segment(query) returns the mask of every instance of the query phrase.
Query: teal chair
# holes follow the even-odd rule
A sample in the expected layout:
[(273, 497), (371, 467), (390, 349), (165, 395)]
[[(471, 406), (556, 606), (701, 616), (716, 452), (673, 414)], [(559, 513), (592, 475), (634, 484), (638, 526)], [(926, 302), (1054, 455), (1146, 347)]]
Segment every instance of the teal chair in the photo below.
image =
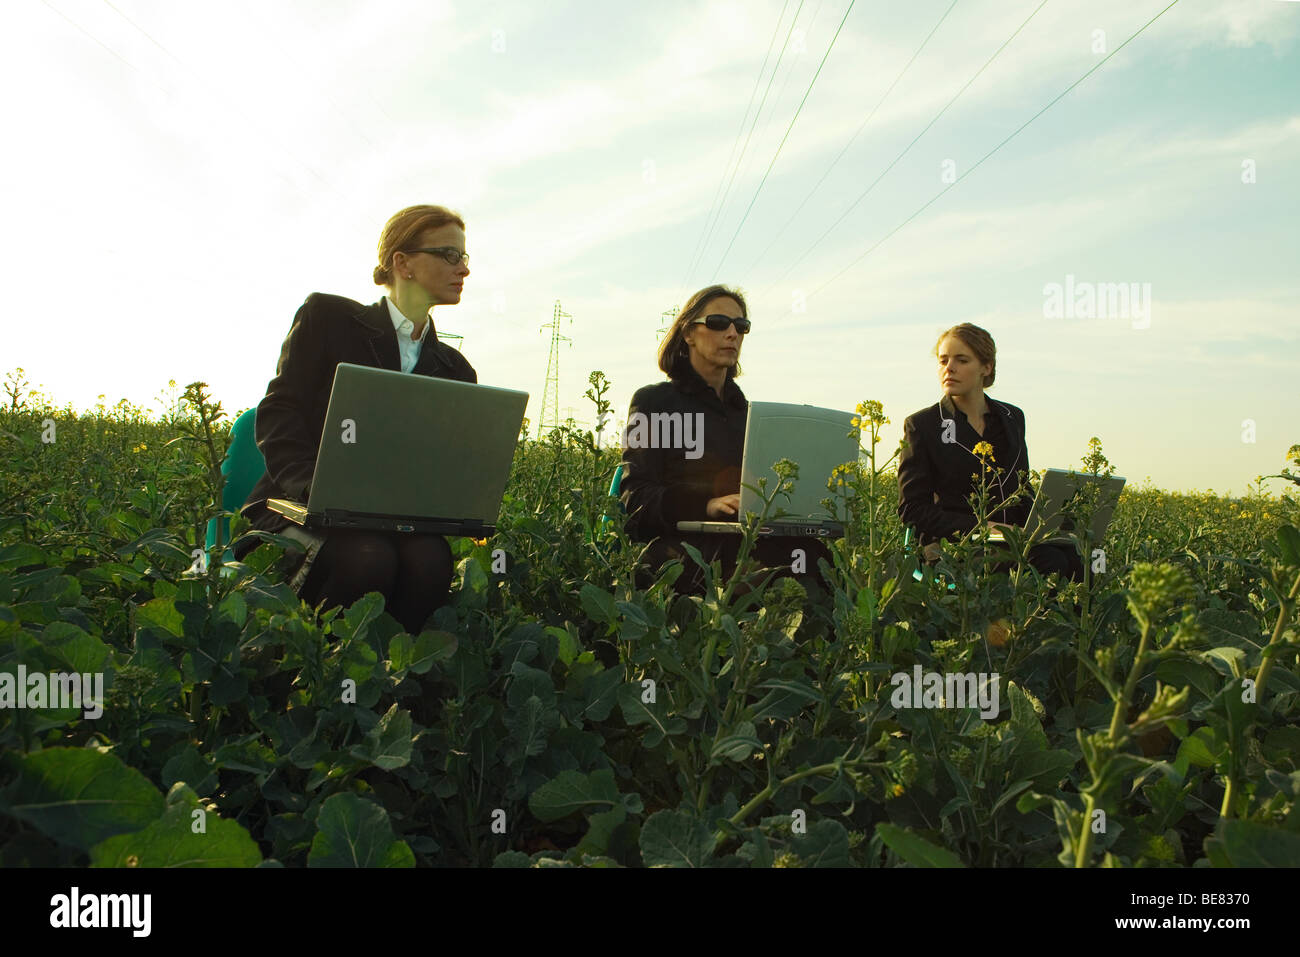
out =
[[(905, 554), (910, 554), (912, 550), (911, 543), (911, 534), (912, 530), (910, 526), (905, 529), (905, 533), (903, 545)], [(925, 575), (919, 567), (912, 573), (912, 577), (918, 581), (924, 581)], [(954, 581), (947, 584), (947, 590), (952, 591), (957, 591), (957, 585)]]
[[(255, 435), (256, 405), (243, 412), (232, 426), (229, 446), (221, 467), (225, 482), (222, 497), (222, 509), (229, 512), (238, 512), (266, 470), (264, 457), (256, 444)], [(226, 546), (222, 562), (234, 561), (229, 545), (230, 532), (228, 516), (223, 515), (209, 520), (205, 544), (209, 549), (217, 543), (218, 530)]]
[[(608, 493), (611, 498), (617, 499), (620, 493), (621, 483), (624, 470), (624, 465), (621, 461), (617, 466), (614, 472)], [(607, 527), (612, 520), (611, 515), (606, 512), (601, 519), (601, 526), (602, 530)], [(621, 501), (618, 508), (622, 509)]]
[[(910, 555), (913, 550), (911, 544), (911, 536), (912, 530), (910, 526), (906, 526), (903, 544), (904, 555)], [(924, 576), (919, 568), (913, 572), (913, 578), (918, 581), (923, 580)]]

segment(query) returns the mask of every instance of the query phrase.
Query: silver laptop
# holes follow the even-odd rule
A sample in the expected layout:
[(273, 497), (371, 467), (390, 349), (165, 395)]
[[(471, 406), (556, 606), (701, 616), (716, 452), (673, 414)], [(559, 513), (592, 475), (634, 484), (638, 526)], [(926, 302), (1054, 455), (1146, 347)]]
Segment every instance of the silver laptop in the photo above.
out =
[[(1126, 480), (1120, 476), (1105, 477), (1057, 469), (1047, 469), (1044, 474), (1024, 527), (1028, 534), (1052, 543), (1070, 543), (1068, 535), (1076, 530), (1073, 526), (1073, 519), (1065, 512), (1089, 485), (1099, 485), (1096, 508), (1092, 515), (1090, 525), (1091, 542), (1098, 543), (1102, 541), (1108, 528), (1114, 509)], [(999, 530), (992, 530), (989, 536), (989, 541), (1000, 542), (1006, 539)]]
[(351, 528), (483, 537), (493, 534), (528, 399), (524, 392), (339, 362), (336, 371), (307, 504), (271, 498), (267, 507), (308, 528)]
[[(779, 496), (758, 532), (762, 536), (843, 537), (845, 515), (829, 516), (821, 501), (833, 497), (827, 484), (835, 467), (859, 460), (859, 449), (852, 424), (853, 413), (804, 405), (767, 402), (750, 402), (743, 450), (739, 514), (761, 514), (765, 506), (757, 490), (759, 477), (767, 477), (767, 494), (771, 495), (779, 480), (771, 466), (784, 457), (798, 463), (799, 475), (789, 501)], [(694, 532), (740, 534), (740, 521), (681, 521), (676, 524), (680, 532)]]

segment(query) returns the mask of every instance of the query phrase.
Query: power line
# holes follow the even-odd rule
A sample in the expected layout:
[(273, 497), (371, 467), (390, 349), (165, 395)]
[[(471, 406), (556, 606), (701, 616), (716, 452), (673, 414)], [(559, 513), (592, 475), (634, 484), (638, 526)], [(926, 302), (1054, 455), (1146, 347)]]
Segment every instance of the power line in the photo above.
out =
[(719, 222), (732, 185), (740, 169), (759, 117), (766, 102), (773, 82), (778, 71), (805, 0), (800, 0), (766, 86), (758, 107), (753, 116), (743, 145), (732, 169), (712, 223), (708, 225), (700, 247), (688, 269), (687, 280), (694, 273)]
[(713, 218), (715, 209), (734, 156), (756, 95), (777, 36), (790, 0), (786, 0), (775, 27), (763, 62), (755, 79), (750, 98), (743, 115), (726, 162), (717, 186), (700, 236), (688, 262), (688, 269), (681, 286), (685, 287), (699, 255), (710, 223)]
[(718, 265), (714, 275), (720, 274), (722, 266), (730, 252), (769, 175), (815, 84), (856, 1), (850, 0), (848, 7), (801, 100), (790, 123), (767, 168)]
[(797, 22), (799, 13), (802, 8), (804, 0), (800, 0), (799, 7), (797, 8), (776, 63), (770, 76), (758, 109), (755, 113), (735, 167), (733, 168), (725, 190), (722, 201), (718, 209), (718, 215), (711, 227), (708, 228), (699, 253), (688, 269), (687, 278), (688, 280), (698, 265), (699, 259), (712, 235), (713, 230), (720, 219), (721, 212), (740, 164), (740, 160), (747, 149), (759, 116), (765, 103), (781, 61), (788, 46), (790, 37)]
[[(195, 69), (182, 60), (117, 7), (109, 0), (103, 0), (104, 4), (184, 70), (202, 81), (203, 79)], [(295, 162), (308, 171), (324, 186), (342, 197), (335, 187), (325, 179), (315, 167), (291, 153), (281, 145), (277, 143), (281, 150)], [(260, 135), (265, 135), (254, 122), (250, 116), (236, 105), (233, 110), (253, 129)]]
[(868, 186), (815, 241), (806, 248), (786, 269), (775, 281), (773, 285), (783, 279), (817, 247), (861, 202), (888, 173), (911, 149), (919, 140), (943, 115), (969, 87), (996, 59), (1045, 5), (1050, 0), (1042, 0), (1034, 10), (980, 68), (966, 82), (948, 102), (911, 141), (877, 176)]
[[(57, 14), (69, 24), (137, 73), (144, 75), (140, 68), (110, 47), (46, 0), (41, 0), (42, 4)], [(170, 95), (171, 91), (159, 86), (162, 90)]]
[[(867, 256), (963, 180), (1028, 126), (1091, 75), (1180, 1), (1173, 0), (1133, 34), (1032, 116), (943, 189), (855, 259), (810, 294), (815, 296), (859, 263)], [(793, 314), (791, 309), (786, 315)]]
[(755, 268), (779, 240), (788, 228), (866, 127), (889, 95), (902, 79), (938, 29), (957, 4), (958, 0), (954, 0), (941, 16), (905, 65), (842, 149), (782, 227), (774, 232), (772, 239), (767, 246), (751, 264), (745, 274), (752, 274)]
[[(246, 112), (233, 102), (229, 101), (231, 108), (254, 133), (271, 141), (283, 155), (309, 173), (323, 186), (340, 199), (350, 202), (320, 171), (265, 133), (263, 128)], [(110, 0), (101, 0), (104, 4), (192, 77), (214, 91), (217, 87), (119, 8)], [(347, 115), (328, 91), (320, 88), (319, 93), (333, 113), (368, 147), (373, 158), (384, 164), (384, 156), (379, 147), (356, 121)], [(282, 45), (272, 45), (275, 54), (302, 68), (302, 61)], [(404, 185), (411, 189), (414, 182), (412, 173), (403, 168), (399, 174)], [(268, 22), (256, 11), (264, 27)], [(384, 114), (388, 115), (381, 104), (376, 104)]]
[[(784, 102), (785, 92), (789, 87), (796, 71), (796, 64), (792, 62), (787, 70), (781, 87), (773, 101), (773, 107), (763, 119), (763, 128), (757, 131), (758, 145), (766, 141), (767, 131), (771, 126), (774, 116)], [(804, 37), (792, 36), (795, 42), (792, 53), (795, 57), (804, 51), (799, 49), (800, 42), (813, 32), (826, 0), (818, 0), (817, 5), (813, 12), (806, 29), (796, 27), (796, 33), (804, 34)], [(743, 168), (739, 170), (739, 177), (742, 182), (746, 179), (755, 156), (751, 154), (746, 160)]]
[[(324, 34), (318, 14), (319, 5), (315, 3), (308, 3), (304, 12), (296, 1), (292, 3), (295, 14), (303, 21), (310, 19), (317, 38), (324, 43)], [(360, 91), (380, 113), (390, 128), (396, 129), (399, 125), (398, 121), (389, 113), (382, 102), (375, 98), (367, 84), (354, 84), (354, 88)]]
[[(112, 55), (169, 97), (173, 95), (175, 90), (143, 70), (135, 63), (118, 52), (75, 20), (46, 0), (39, 1), (75, 29)], [(312, 175), (324, 186), (340, 198), (345, 198), (310, 165), (293, 154), (273, 138), (266, 138), (288, 159)], [(104, 0), (105, 4), (170, 58), (193, 75), (194, 71), (142, 28), (109, 2)], [(265, 133), (258, 129), (249, 116), (236, 108), (235, 112), (258, 134), (265, 137)], [(302, 192), (302, 185), (282, 173), (278, 173), (282, 180)]]
[[(327, 90), (321, 87), (317, 90), (328, 104), (332, 112), (351, 127), (351, 132), (359, 137), (369, 147), (376, 158), (382, 160), (383, 156), (378, 145), (367, 134), (363, 125), (357, 123), (343, 111), (339, 104)], [(276, 54), (284, 57), (295, 65), (305, 69), (302, 60), (296, 56), (285, 46), (276, 44), (274, 50)], [(264, 7), (258, 3), (246, 4), (245, 7), (251, 14), (259, 19), (264, 28), (268, 25), (268, 21), (262, 14)], [(410, 180), (410, 174), (404, 172), (403, 177), (408, 184)], [(270, 31), (263, 29), (263, 35), (269, 35)]]

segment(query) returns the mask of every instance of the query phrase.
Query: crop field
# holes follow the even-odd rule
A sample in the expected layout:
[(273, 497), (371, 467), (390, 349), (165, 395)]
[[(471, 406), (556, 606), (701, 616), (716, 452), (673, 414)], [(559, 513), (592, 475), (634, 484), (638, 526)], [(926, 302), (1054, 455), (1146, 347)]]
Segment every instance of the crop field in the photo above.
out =
[[(283, 585), (288, 540), (262, 546), (238, 566), (201, 551), (220, 491), (231, 417), (195, 382), (159, 417), (124, 404), (79, 415), (14, 390), (0, 416), (0, 863), (5, 866), (858, 867), (1159, 867), (1300, 865), (1300, 531), (1300, 446), (1277, 450), (1278, 471), (1240, 500), (1126, 487), (1104, 543), (1077, 541), (1087, 572), (1084, 583), (1046, 581), (1018, 557), (1025, 544), (953, 543), (934, 565), (922, 565), (897, 519), (893, 450), (876, 440), (890, 410), (868, 400), (859, 407), (863, 461), (841, 473), (852, 518), (824, 584), (744, 570), (728, 581), (711, 575), (705, 597), (677, 596), (670, 586), (683, 567), (670, 563), (646, 591), (632, 585), (637, 551), (607, 490), (619, 455), (590, 433), (568, 428), (519, 444), (496, 535), (482, 543), (456, 538), (452, 601), (412, 636), (386, 614), (379, 594), (319, 615)], [(1079, 451), (1084, 471), (1111, 469), (1097, 440)], [(787, 462), (764, 493), (778, 506)], [(69, 706), (70, 675), (81, 682), (80, 707)], [(604, 377), (593, 373), (591, 399), (603, 403)], [(1140, 474), (1142, 463), (1113, 463), (1119, 474)]]

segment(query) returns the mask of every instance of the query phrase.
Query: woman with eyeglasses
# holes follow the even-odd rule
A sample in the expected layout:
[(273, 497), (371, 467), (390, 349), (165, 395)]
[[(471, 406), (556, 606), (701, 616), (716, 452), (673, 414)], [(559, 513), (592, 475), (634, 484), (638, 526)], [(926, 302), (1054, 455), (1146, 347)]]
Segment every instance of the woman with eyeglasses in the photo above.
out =
[[(941, 540), (958, 538), (974, 529), (977, 520), (968, 500), (977, 487), (973, 475), (984, 475), (993, 508), (987, 524), (1023, 526), (1031, 509), (1032, 491), (1009, 504), (1029, 466), (1024, 412), (1016, 406), (991, 399), (984, 392), (995, 380), (996, 346), (989, 332), (966, 322), (946, 330), (936, 342), (937, 373), (943, 394), (937, 404), (908, 416), (904, 424), (905, 445), (898, 464), (899, 501), (898, 512), (903, 524), (916, 530), (926, 559), (935, 558)], [(1074, 548), (1045, 542), (1031, 549), (1028, 560), (1043, 576), (1057, 571), (1063, 579), (1082, 579), (1082, 565)], [(986, 466), (975, 450), (981, 442), (991, 447), (991, 462)]]
[[(677, 530), (678, 521), (738, 521), (741, 469), (748, 408), (746, 397), (736, 383), (742, 345), (752, 327), (742, 293), (722, 285), (712, 285), (691, 295), (659, 347), (658, 364), (669, 380), (641, 388), (632, 397), (623, 444), (623, 476), (619, 492), (627, 514), (626, 529), (632, 540), (649, 543), (641, 558), (638, 587), (647, 588), (654, 580), (654, 572), (666, 561), (679, 558), (686, 568), (675, 586), (680, 592), (702, 592), (704, 575), (682, 546), (687, 542), (699, 550), (706, 561), (721, 560), (724, 576), (732, 574), (740, 545), (740, 535), (682, 533)], [(767, 567), (789, 566), (794, 546), (805, 547), (809, 569), (815, 569), (818, 557), (830, 557), (821, 543), (800, 539), (761, 539), (754, 556)]]
[[(433, 306), (458, 304), (468, 270), (463, 219), (441, 206), (423, 205), (404, 208), (389, 219), (381, 234), (373, 280), (386, 288), (386, 295), (369, 306), (338, 296), (313, 292), (299, 308), (281, 350), (277, 370), (256, 412), (256, 441), (266, 461), (266, 470), (241, 511), (255, 529), (282, 534), (302, 544), (305, 556), (289, 583), (308, 604), (349, 605), (372, 590), (384, 594), (388, 611), (410, 632), (418, 633), (433, 610), (446, 602), (452, 574), (451, 550), (443, 536), (348, 529), (309, 531), (266, 507), (266, 499), (279, 498), (307, 502), (336, 365), (343, 362), (476, 383), (476, 372), (458, 350), (439, 341), (430, 311)], [(233, 545), (234, 556), (240, 561), (262, 541), (251, 534)]]

